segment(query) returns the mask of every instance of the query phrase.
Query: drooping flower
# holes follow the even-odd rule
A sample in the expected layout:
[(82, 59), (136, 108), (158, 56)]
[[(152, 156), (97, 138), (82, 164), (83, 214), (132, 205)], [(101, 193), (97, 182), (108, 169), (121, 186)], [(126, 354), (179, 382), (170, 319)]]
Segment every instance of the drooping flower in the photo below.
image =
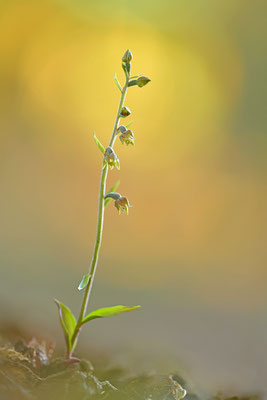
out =
[(105, 158), (105, 166), (107, 163), (109, 167), (111, 170), (115, 167), (114, 166), (119, 170), (120, 168), (120, 164), (118, 156), (116, 154), (113, 149), (109, 146), (106, 149), (104, 154)]
[(128, 215), (129, 206), (130, 207), (131, 207), (127, 198), (123, 196), (116, 192), (108, 192), (104, 197), (105, 200), (110, 198), (114, 200), (114, 204), (120, 214), (124, 212)]
[(130, 206), (129, 202), (127, 198), (123, 196), (122, 196), (116, 200), (114, 204), (117, 209), (119, 213), (120, 214), (124, 212), (128, 215), (128, 211)]
[(135, 137), (132, 131), (131, 130), (127, 130), (122, 133), (121, 134), (119, 137), (120, 140), (123, 145), (124, 143), (128, 146), (129, 144), (134, 145)]

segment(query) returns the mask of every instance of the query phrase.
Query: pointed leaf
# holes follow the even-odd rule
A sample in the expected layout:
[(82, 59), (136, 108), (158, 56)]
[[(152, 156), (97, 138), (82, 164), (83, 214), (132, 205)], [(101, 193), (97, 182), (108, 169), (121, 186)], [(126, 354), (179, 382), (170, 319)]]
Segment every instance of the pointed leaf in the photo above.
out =
[(134, 121), (130, 121), (129, 123), (124, 126), (127, 128), (133, 123), (133, 122)]
[(118, 170), (120, 170), (120, 162), (118, 158), (116, 161), (115, 159), (115, 165)]
[(138, 75), (129, 77), (131, 78), (129, 79), (135, 79), (141, 76), (141, 74)]
[(117, 305), (119, 306), (110, 307), (106, 308), (102, 308), (94, 311), (89, 314), (83, 319), (82, 324), (86, 324), (85, 323), (97, 318), (101, 318), (108, 317), (120, 314), (126, 312), (127, 312), (140, 308), (140, 306), (126, 307), (128, 306)]
[[(110, 189), (107, 193), (108, 194), (115, 191), (118, 187), (120, 183), (119, 179)], [(105, 207), (111, 200), (111, 198), (106, 198), (104, 204)]]
[(95, 134), (94, 132), (94, 139), (97, 145), (103, 154), (105, 153), (105, 149), (104, 147), (98, 139)]
[(60, 322), (63, 330), (68, 348), (69, 350), (71, 347), (71, 339), (75, 329), (76, 325), (76, 320), (70, 309), (62, 303), (55, 299), (55, 301), (58, 307), (59, 311)]
[(116, 84), (121, 92), (122, 92), (122, 88), (117, 78), (116, 74), (115, 72), (114, 79)]
[(84, 289), (87, 285), (91, 277), (91, 274), (88, 273), (88, 274), (83, 275), (83, 277), (78, 287), (79, 292), (80, 291)]

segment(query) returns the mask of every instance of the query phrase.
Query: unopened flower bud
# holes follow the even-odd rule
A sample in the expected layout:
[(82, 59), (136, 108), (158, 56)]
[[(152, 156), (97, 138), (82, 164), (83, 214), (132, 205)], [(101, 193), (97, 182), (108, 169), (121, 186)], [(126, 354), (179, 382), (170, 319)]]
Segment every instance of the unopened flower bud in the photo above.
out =
[(122, 196), (121, 197), (116, 200), (115, 200), (114, 204), (117, 209), (119, 213), (120, 214), (124, 212), (128, 215), (128, 210), (130, 206), (127, 198)]
[(118, 169), (120, 169), (120, 164), (118, 156), (116, 154), (113, 149), (109, 146), (106, 149), (104, 154), (105, 158), (105, 165), (108, 164), (109, 168), (112, 170), (114, 166)]
[(134, 145), (135, 137), (131, 130), (127, 130), (123, 132), (119, 137), (122, 144), (124, 143), (128, 146), (129, 144)]
[(120, 117), (123, 117), (124, 118), (130, 115), (131, 113), (130, 109), (128, 107), (124, 106), (124, 108), (123, 106), (120, 112)]
[(140, 76), (136, 81), (137, 86), (141, 88), (151, 81), (150, 79), (144, 76)]
[(128, 48), (122, 58), (122, 61), (126, 63), (130, 63), (133, 57), (133, 56), (130, 50)]

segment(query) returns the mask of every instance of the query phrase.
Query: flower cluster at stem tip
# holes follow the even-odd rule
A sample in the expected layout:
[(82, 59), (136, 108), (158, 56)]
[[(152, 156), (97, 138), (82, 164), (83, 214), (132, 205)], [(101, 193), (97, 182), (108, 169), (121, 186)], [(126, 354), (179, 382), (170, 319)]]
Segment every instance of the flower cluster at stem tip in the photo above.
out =
[[(125, 96), (127, 88), (134, 86), (141, 88), (148, 84), (151, 81), (148, 77), (141, 75), (131, 77), (131, 64), (133, 56), (129, 48), (124, 54), (122, 58), (122, 67), (124, 71), (126, 78), (126, 82), (123, 90), (115, 74), (115, 81), (121, 92), (123, 97)], [(127, 215), (130, 206), (127, 198), (117, 193), (110, 192), (105, 195), (105, 199), (110, 198), (114, 200), (114, 204), (120, 214), (125, 212)], [(125, 142), (126, 146), (135, 144), (135, 137), (132, 131), (125, 126), (121, 124), (116, 130), (116, 135), (120, 135), (119, 136), (120, 141), (123, 145)], [(114, 151), (112, 147), (108, 146), (104, 153), (104, 162), (103, 166), (104, 168), (107, 164), (110, 169), (114, 169), (114, 165), (118, 169), (120, 169), (120, 164), (119, 159), (117, 155)], [(124, 106), (122, 100), (122, 104), (118, 112), (118, 119), (128, 117), (131, 113), (130, 109), (126, 106)]]

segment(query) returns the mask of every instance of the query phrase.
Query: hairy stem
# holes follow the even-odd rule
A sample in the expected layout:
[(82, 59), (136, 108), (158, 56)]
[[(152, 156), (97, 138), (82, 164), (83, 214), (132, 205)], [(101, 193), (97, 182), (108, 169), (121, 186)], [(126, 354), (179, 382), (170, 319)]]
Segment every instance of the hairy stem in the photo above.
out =
[[(86, 287), (85, 290), (80, 312), (76, 327), (71, 340), (72, 344), (72, 350), (67, 353), (67, 358), (71, 358), (72, 353), (77, 342), (77, 339), (81, 329), (82, 321), (85, 316), (91, 292), (97, 266), (102, 237), (104, 218), (104, 199), (105, 193), (106, 183), (108, 172), (108, 165), (104, 163), (104, 158), (103, 160), (102, 169), (100, 181), (99, 194), (98, 212), (97, 223), (96, 240), (92, 259), (89, 271), (90, 278)], [(109, 144), (110, 147), (113, 147), (115, 142), (118, 126), (120, 119), (120, 111), (123, 106), (127, 91), (129, 80), (130, 72), (126, 75), (125, 84), (121, 92), (121, 96), (119, 105), (116, 117), (112, 134)]]

